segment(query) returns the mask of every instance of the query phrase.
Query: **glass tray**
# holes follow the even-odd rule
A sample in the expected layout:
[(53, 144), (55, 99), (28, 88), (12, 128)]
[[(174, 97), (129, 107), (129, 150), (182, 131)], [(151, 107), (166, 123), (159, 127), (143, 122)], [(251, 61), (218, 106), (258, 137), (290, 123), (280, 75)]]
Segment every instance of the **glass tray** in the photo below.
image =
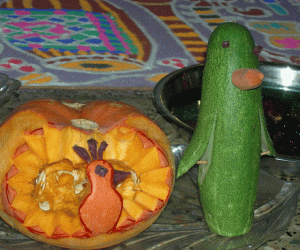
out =
[(0, 106), (7, 101), (8, 101), (12, 94), (21, 86), (21, 82), (17, 80), (11, 79), (8, 76), (4, 74), (0, 73)]
[[(232, 238), (219, 236), (210, 232), (207, 226), (199, 203), (197, 177), (197, 168), (195, 167), (185, 175), (176, 180), (174, 190), (164, 211), (154, 224), (137, 236), (118, 245), (106, 248), (108, 250), (148, 250), (152, 249), (165, 250), (189, 250), (193, 249), (210, 250), (220, 249), (224, 250), (229, 249), (255, 249), (266, 241), (276, 239), (285, 232), (295, 214), (297, 206), (297, 197), (299, 190), (299, 186), (298, 182), (288, 182), (277, 178), (268, 172), (261, 170), (259, 181), (259, 189), (256, 204), (253, 227), (251, 231), (245, 235)], [(62, 248), (47, 245), (28, 238), (13, 229), (0, 219), (0, 249), (15, 250), (57, 250)], [(185, 146), (183, 145), (174, 145), (173, 150), (177, 165), (182, 156)]]

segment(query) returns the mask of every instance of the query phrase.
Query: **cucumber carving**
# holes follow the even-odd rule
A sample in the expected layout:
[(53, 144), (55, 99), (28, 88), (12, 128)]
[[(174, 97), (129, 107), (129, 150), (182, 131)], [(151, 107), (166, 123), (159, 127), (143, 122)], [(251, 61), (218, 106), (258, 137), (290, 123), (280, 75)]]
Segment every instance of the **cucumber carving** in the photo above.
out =
[(203, 78), (200, 109), (197, 124), (192, 138), (180, 162), (177, 173), (177, 178), (188, 171), (194, 164), (199, 163), (199, 174), (198, 181), (200, 192), (200, 198), (206, 220), (211, 231), (220, 235), (233, 237), (245, 234), (251, 229), (258, 183), (260, 156), (263, 153), (272, 155), (276, 154), (271, 140), (267, 131), (262, 105), (261, 84), (263, 77), (262, 73), (258, 70), (259, 64), (257, 55), (260, 51), (260, 47), (255, 46), (253, 39), (249, 31), (242, 25), (230, 22), (219, 25), (211, 35), (209, 40)]

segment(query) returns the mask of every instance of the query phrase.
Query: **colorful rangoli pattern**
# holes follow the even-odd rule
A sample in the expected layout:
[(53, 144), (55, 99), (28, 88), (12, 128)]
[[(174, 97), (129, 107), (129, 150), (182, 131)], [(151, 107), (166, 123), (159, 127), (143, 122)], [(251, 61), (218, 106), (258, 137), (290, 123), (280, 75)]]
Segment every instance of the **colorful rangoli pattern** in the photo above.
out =
[(97, 53), (104, 53), (108, 52), (114, 54), (137, 54), (137, 48), (132, 41), (113, 19), (113, 17), (109, 15), (99, 13), (87, 12), (80, 10), (75, 11), (71, 10), (44, 10), (28, 9), (20, 10), (2, 9), (1, 14), (0, 21), (2, 25), (3, 32), (6, 36), (6, 40), (12, 45), (22, 50), (37, 54), (42, 57), (49, 58), (49, 53), (71, 54), (75, 53), (89, 53), (93, 51)]
[(263, 46), (264, 50), (260, 55), (260, 61), (279, 62), (296, 65), (300, 65), (300, 20), (299, 16), (300, 6), (300, 1), (294, 0), (283, 1), (275, 0), (254, 0), (250, 1), (224, 0), (220, 1), (206, 0), (154, 0), (150, 2), (146, 0), (119, 1), (115, 0), (42, 0), (0, 0), (0, 72), (6, 73), (12, 78), (19, 79), (24, 87), (48, 86), (71, 87), (116, 87), (153, 88), (162, 77), (175, 70), (191, 65), (205, 62), (206, 45), (212, 30), (221, 23), (228, 21), (236, 21), (247, 26), (252, 33), (257, 44)]

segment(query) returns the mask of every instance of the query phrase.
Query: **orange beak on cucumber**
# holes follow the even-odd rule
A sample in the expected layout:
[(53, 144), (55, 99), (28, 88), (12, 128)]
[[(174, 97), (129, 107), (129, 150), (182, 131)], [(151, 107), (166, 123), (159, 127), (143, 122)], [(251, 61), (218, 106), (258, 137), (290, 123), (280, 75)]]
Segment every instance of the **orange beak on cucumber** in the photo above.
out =
[(178, 167), (177, 178), (185, 173), (200, 160), (198, 179), (200, 194), (200, 199), (206, 220), (211, 231), (219, 235), (232, 237), (245, 234), (251, 229), (258, 184), (260, 156), (264, 153), (276, 155), (273, 145), (267, 130), (262, 106), (261, 83), (264, 75), (259, 71), (259, 61), (257, 55), (262, 48), (255, 45), (249, 30), (240, 24), (230, 22), (219, 25), (212, 33), (208, 43), (207, 55), (202, 83), (201, 102), (197, 124), (191, 140)]

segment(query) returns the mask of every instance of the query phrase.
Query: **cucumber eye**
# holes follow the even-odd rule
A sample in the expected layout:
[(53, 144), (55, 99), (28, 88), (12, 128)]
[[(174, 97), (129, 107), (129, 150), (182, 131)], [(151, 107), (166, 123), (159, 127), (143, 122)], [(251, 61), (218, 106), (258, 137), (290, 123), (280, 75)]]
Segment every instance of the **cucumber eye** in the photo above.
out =
[(263, 48), (262, 46), (255, 46), (254, 50), (253, 48), (253, 53), (256, 55), (260, 54)]
[(228, 48), (230, 46), (230, 42), (228, 41), (223, 41), (222, 46), (224, 48)]

